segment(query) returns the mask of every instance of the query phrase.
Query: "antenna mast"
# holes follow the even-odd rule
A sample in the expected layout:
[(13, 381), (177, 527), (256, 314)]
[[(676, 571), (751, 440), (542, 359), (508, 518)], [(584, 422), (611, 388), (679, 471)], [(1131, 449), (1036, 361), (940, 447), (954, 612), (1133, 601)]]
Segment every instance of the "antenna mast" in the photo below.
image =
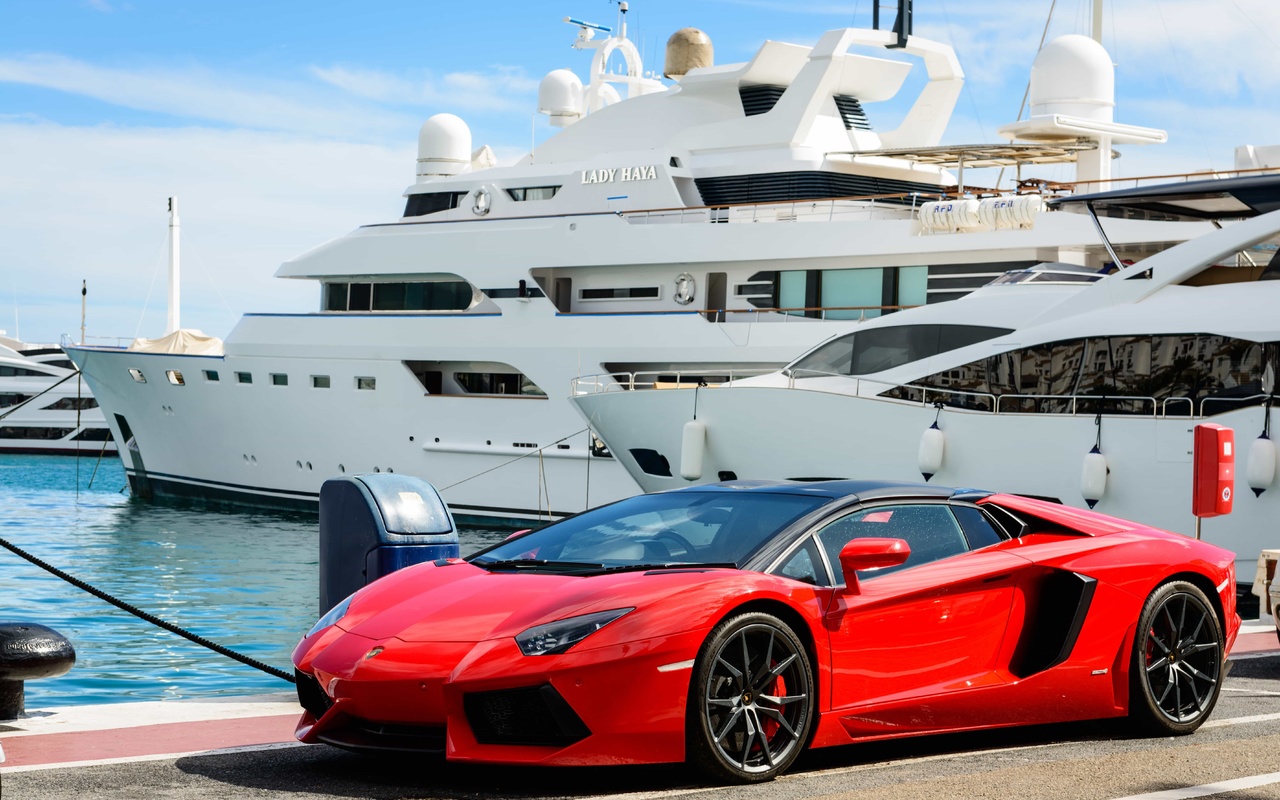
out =
[(169, 264), (168, 287), (168, 314), (165, 335), (171, 334), (180, 329), (180, 267), (179, 263), (180, 249), (180, 224), (176, 198), (169, 197)]

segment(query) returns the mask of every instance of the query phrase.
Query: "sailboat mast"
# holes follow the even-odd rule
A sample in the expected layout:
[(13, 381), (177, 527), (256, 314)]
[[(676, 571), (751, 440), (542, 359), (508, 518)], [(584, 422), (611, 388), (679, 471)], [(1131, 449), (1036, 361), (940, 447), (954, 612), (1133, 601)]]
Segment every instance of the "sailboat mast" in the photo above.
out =
[(1094, 0), (1092, 12), (1092, 37), (1097, 43), (1102, 44), (1103, 0)]
[(180, 320), (180, 224), (176, 198), (169, 197), (169, 262), (168, 285), (168, 314), (165, 335), (169, 335), (180, 329), (181, 325)]

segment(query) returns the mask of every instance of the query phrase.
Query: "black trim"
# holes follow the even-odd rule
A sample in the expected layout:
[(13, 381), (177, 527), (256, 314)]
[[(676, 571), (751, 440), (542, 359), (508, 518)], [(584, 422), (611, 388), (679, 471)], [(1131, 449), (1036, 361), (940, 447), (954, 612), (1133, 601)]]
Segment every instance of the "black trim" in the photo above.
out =
[(1028, 607), (1021, 637), (1009, 670), (1019, 678), (1025, 678), (1063, 663), (1069, 658), (1082, 628), (1096, 590), (1096, 579), (1077, 573), (1048, 569), (1045, 574), (1029, 586)]
[[(947, 187), (926, 183), (816, 170), (805, 170), (716, 177), (694, 178), (704, 205), (711, 206), (870, 196), (923, 194), (930, 198), (938, 197)], [(908, 197), (886, 201), (910, 205), (914, 198)]]
[(549, 683), (539, 686), (466, 694), (463, 698), (464, 712), (478, 743), (535, 746), (563, 746), (585, 739), (591, 732), (565, 699)]

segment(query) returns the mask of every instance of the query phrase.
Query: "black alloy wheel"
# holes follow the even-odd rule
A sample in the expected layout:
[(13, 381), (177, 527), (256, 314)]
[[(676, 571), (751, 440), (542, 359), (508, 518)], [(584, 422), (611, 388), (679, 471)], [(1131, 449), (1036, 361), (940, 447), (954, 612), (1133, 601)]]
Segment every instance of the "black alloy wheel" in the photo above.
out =
[(1160, 586), (1148, 599), (1139, 620), (1131, 669), (1130, 716), (1140, 727), (1158, 735), (1181, 735), (1193, 732), (1208, 718), (1220, 694), (1225, 654), (1225, 639), (1219, 619), (1210, 601), (1198, 587), (1183, 581), (1171, 581)]
[(688, 708), (688, 750), (691, 763), (719, 782), (752, 783), (771, 780), (789, 767), (805, 746), (813, 719), (814, 700), (812, 671), (804, 645), (788, 625), (770, 614), (748, 613), (729, 618), (717, 626), (705, 642), (695, 666)]

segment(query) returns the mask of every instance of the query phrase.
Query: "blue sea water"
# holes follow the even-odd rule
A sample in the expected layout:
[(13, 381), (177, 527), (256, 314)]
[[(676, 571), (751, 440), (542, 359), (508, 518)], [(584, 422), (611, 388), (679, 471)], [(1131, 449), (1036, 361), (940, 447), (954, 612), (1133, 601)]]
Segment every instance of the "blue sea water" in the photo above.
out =
[[(42, 456), (0, 455), (0, 537), (86, 582), (148, 612), (234, 650), (289, 672), (292, 648), (314, 622), (317, 609), (317, 521), (315, 517), (204, 511), (153, 506), (130, 499), (122, 466), (117, 458), (97, 459)], [(26, 683), (26, 705), (29, 710), (64, 705), (229, 696), (291, 690), (288, 683), (222, 656), (145, 622), (65, 582), (5, 550), (0, 550), (0, 621), (36, 622), (54, 628), (72, 641), (78, 658), (68, 675)], [(501, 531), (462, 530), (462, 552), (466, 554), (507, 535)]]

